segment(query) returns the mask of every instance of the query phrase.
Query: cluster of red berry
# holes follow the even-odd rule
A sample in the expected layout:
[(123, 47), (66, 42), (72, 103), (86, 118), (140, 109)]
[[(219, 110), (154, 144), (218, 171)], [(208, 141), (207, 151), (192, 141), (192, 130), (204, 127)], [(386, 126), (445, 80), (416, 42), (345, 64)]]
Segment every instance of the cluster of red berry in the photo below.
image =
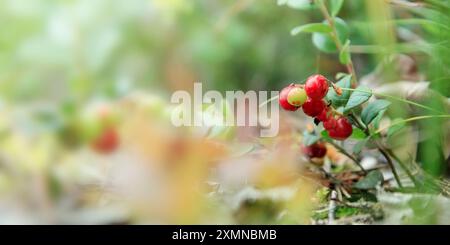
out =
[(352, 126), (346, 117), (340, 115), (330, 108), (324, 100), (329, 88), (327, 79), (321, 75), (314, 75), (309, 77), (304, 85), (292, 84), (284, 88), (280, 93), (279, 98), (279, 102), (282, 108), (289, 111), (295, 111), (301, 107), (306, 115), (314, 118), (318, 121), (323, 123), (323, 127), (328, 131), (330, 137), (337, 140), (344, 140), (352, 134)]

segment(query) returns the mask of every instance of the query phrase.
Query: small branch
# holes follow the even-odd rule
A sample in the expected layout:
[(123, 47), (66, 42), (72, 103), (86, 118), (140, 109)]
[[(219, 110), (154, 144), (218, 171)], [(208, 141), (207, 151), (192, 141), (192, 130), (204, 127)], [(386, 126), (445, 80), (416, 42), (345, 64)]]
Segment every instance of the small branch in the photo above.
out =
[(399, 188), (403, 188), (403, 187), (400, 180), (399, 176), (391, 159), (386, 151), (376, 142), (379, 152), (384, 156), (388, 163), (388, 164), (390, 167), (397, 183), (399, 187)]
[[(320, 0), (315, 2), (319, 2), (320, 8), (323, 15), (329, 24), (332, 30), (331, 34), (330, 35), (335, 43), (337, 48), (341, 53), (342, 49), (342, 44), (337, 33), (333, 18), (330, 16), (327, 8), (323, 0)], [(350, 62), (346, 65), (348, 72), (352, 75), (352, 79), (354, 86), (357, 82), (357, 78), (354, 67), (353, 63), (350, 58)]]
[(419, 184), (415, 177), (414, 176), (411, 172), (406, 166), (394, 153), (391, 149), (387, 149), (387, 153), (394, 158), (397, 162), (402, 168), (403, 169), (414, 184), (417, 188), (419, 185)]
[[(400, 188), (403, 188), (399, 176), (391, 159), (386, 150), (375, 140), (374, 141), (377, 146), (378, 151), (384, 156), (388, 163), (394, 176), (397, 183)], [(368, 127), (366, 127), (359, 121), (357, 117), (352, 114), (349, 114), (349, 115), (357, 125), (357, 127), (364, 131), (365, 135), (368, 137), (370, 137), (370, 133), (368, 129)]]
[(362, 166), (356, 158), (345, 150), (345, 149), (340, 146), (332, 141), (333, 140), (327, 140), (327, 142), (334, 146), (337, 150), (346, 156), (350, 159), (366, 174), (367, 172)]
[[(394, 165), (393, 164), (391, 158), (390, 160), (390, 156), (395, 159), (395, 160), (406, 173), (408, 176), (413, 182), (416, 187), (418, 186), (418, 182), (406, 166), (400, 160), (393, 152), (391, 149), (385, 149), (375, 140), (374, 140), (380, 153), (385, 157), (389, 165), (400, 188), (402, 188), (402, 186)], [(363, 126), (361, 122), (353, 114), (349, 114), (350, 117), (354, 120), (357, 125), (357, 127), (364, 131), (365, 135), (369, 137), (371, 136), (369, 131), (367, 127)], [(376, 133), (381, 132), (379, 129)]]

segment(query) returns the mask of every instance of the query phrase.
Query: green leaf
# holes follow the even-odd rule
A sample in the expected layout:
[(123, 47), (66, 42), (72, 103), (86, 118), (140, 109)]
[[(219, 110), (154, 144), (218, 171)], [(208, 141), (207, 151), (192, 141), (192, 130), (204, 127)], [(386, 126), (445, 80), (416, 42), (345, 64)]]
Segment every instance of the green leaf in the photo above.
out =
[[(327, 94), (327, 99), (331, 102), (334, 107), (344, 106), (347, 102), (350, 96), (350, 91), (348, 90), (342, 90), (342, 94), (340, 95), (336, 94), (335, 90), (330, 88)], [(343, 88), (350, 88), (351, 86), (351, 75), (346, 75), (340, 80), (336, 83), (337, 86)]]
[(339, 59), (341, 63), (342, 64), (346, 65), (350, 63), (351, 61), (351, 55), (349, 51), (350, 40), (347, 39), (347, 40), (341, 50), (339, 55)]
[(361, 118), (365, 125), (369, 125), (375, 117), (377, 117), (380, 112), (384, 110), (391, 104), (389, 101), (385, 100), (376, 100), (368, 105), (368, 106), (364, 108), (361, 114)]
[(308, 133), (310, 132), (305, 131), (303, 135), (303, 143), (306, 147), (307, 146), (311, 145), (317, 142), (320, 138), (320, 136), (314, 134)]
[(362, 140), (360, 139), (365, 139), (366, 137), (366, 135), (363, 130), (362, 130), (358, 128), (354, 128), (350, 137), (353, 139)]
[(330, 0), (330, 8), (332, 16), (335, 17), (339, 12), (343, 5), (344, 1), (345, 0)]
[(406, 123), (402, 121), (405, 120), (401, 118), (397, 118), (392, 121), (391, 125), (394, 124), (396, 125), (394, 125), (389, 127), (387, 133), (387, 137), (390, 137), (404, 128), (406, 124)]
[(352, 92), (348, 101), (345, 107), (344, 111), (346, 112), (362, 104), (368, 100), (371, 97), (372, 93), (370, 89), (362, 86), (360, 86), (356, 90)]
[(331, 140), (331, 139), (327, 130), (322, 130), (321, 132), (321, 136), (322, 138), (327, 140)]
[(372, 124), (374, 127), (374, 128), (378, 129), (382, 118), (383, 118), (384, 112), (385, 114), (386, 109), (385, 109), (381, 111), (380, 111), (377, 116), (373, 119)]
[(291, 31), (291, 35), (296, 35), (300, 33), (300, 32), (311, 33), (317, 33), (315, 32), (322, 33), (328, 33), (332, 31), (332, 29), (329, 25), (322, 23), (310, 23), (300, 26), (298, 26), (292, 29)]
[[(322, 51), (326, 53), (337, 53), (338, 49), (334, 40), (331, 35), (331, 33), (323, 33), (315, 32), (312, 36), (312, 41), (315, 47)], [(335, 16), (334, 21), (334, 25), (336, 29), (337, 36), (341, 43), (345, 43), (348, 38), (349, 34), (349, 29), (345, 21)], [(328, 21), (324, 19), (323, 23), (328, 25)]]
[(355, 188), (360, 189), (366, 190), (370, 189), (374, 189), (376, 186), (382, 182), (383, 182), (383, 177), (382, 173), (378, 170), (374, 170), (370, 172), (369, 172), (366, 177), (362, 179), (355, 184), (354, 185)]
[(357, 143), (353, 148), (353, 153), (355, 154), (359, 154), (361, 152), (363, 148), (366, 144), (367, 143), (369, 138), (365, 138), (365, 139)]

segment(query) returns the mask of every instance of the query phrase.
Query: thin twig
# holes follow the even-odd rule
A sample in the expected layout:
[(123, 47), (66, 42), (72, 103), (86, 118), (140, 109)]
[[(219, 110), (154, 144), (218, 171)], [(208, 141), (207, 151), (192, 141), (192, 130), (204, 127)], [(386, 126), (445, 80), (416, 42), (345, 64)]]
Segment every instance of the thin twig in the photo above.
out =
[(403, 187), (400, 180), (399, 176), (391, 159), (386, 151), (376, 142), (379, 152), (384, 156), (388, 163), (388, 164), (390, 167), (397, 183), (399, 187), (399, 188), (403, 188)]
[[(403, 188), (399, 176), (391, 159), (387, 151), (375, 140), (374, 141), (375, 143), (379, 152), (384, 156), (388, 163), (394, 176), (397, 183), (400, 188)], [(357, 127), (364, 131), (365, 135), (369, 137), (370, 137), (370, 133), (368, 129), (368, 127), (363, 126), (363, 125), (359, 120), (357, 117), (352, 114), (349, 114), (349, 115), (353, 120), (356, 124)]]
[(394, 153), (391, 149), (387, 149), (387, 153), (393, 157), (402, 168), (414, 184), (417, 188), (419, 185), (419, 184), (415, 177), (414, 176), (411, 172), (406, 166)]
[(414, 117), (399, 121), (393, 123), (387, 126), (377, 130), (374, 134), (380, 133), (381, 132), (387, 129), (392, 127), (393, 126), (401, 124), (408, 122), (425, 119), (438, 118), (450, 118), (450, 115), (427, 115), (425, 116), (420, 116)]
[(337, 144), (335, 143), (331, 140), (327, 140), (327, 142), (334, 146), (337, 150), (346, 156), (350, 159), (366, 174), (367, 172), (359, 162), (358, 159), (357, 159), (349, 153), (343, 148)]
[[(320, 8), (323, 15), (329, 24), (332, 30), (331, 34), (330, 35), (335, 43), (337, 48), (341, 53), (342, 49), (342, 44), (337, 33), (333, 18), (330, 16), (327, 8), (323, 0), (320, 0), (315, 2), (319, 2)], [(352, 60), (350, 58), (350, 60), (346, 67), (348, 71), (352, 76), (353, 85), (357, 83), (357, 78)]]

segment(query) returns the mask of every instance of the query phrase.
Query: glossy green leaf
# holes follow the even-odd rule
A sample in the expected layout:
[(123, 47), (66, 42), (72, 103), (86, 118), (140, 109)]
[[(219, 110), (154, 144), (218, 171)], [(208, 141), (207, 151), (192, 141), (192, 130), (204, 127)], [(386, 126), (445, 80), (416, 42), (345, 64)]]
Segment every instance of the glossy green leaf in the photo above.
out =
[(363, 130), (362, 130), (358, 128), (353, 128), (353, 129), (352, 133), (350, 137), (353, 139), (362, 140), (360, 139), (365, 139), (366, 137), (366, 135)]
[(368, 100), (371, 97), (372, 93), (370, 89), (362, 86), (361, 86), (356, 89), (356, 90), (352, 92), (348, 101), (345, 107), (344, 111), (346, 112), (362, 104)]
[[(342, 94), (338, 95), (334, 90), (335, 89), (330, 88), (327, 94), (326, 98), (330, 101), (331, 101), (332, 105), (337, 108), (337, 107), (346, 105), (348, 100), (350, 96), (350, 91), (348, 90), (342, 90)], [(343, 88), (350, 88), (351, 86), (351, 75), (346, 75), (348, 76), (345, 76), (340, 80), (336, 83), (337, 86)]]
[(386, 110), (385, 108), (384, 110), (380, 111), (377, 116), (373, 119), (372, 124), (374, 128), (378, 129), (381, 121), (383, 117)]
[[(312, 40), (315, 47), (316, 47), (321, 51), (325, 52), (326, 53), (336, 53), (338, 50), (334, 41), (330, 34), (331, 33), (321, 33), (315, 32), (312, 36)], [(348, 36), (349, 30), (347, 25), (344, 20), (341, 19), (336, 17), (335, 19), (334, 17), (334, 23), (336, 30), (337, 35), (341, 43), (345, 43), (348, 38)], [(327, 25), (329, 25), (327, 21), (322, 22)]]
[(385, 109), (392, 103), (386, 100), (376, 100), (368, 105), (368, 106), (364, 108), (361, 114), (361, 118), (365, 125), (369, 125), (378, 115), (381, 111), (385, 110)]

